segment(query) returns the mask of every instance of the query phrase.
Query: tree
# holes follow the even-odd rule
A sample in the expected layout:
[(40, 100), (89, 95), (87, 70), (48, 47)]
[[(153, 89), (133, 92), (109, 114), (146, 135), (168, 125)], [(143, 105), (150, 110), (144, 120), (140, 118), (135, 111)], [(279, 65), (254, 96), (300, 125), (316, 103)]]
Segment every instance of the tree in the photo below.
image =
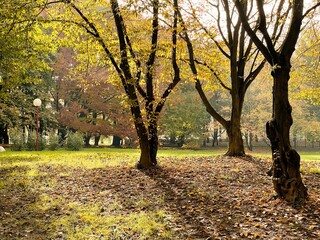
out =
[(295, 57), (293, 60), (294, 65), (291, 73), (292, 78), (291, 89), (297, 90), (294, 97), (298, 99), (302, 99), (314, 105), (320, 105), (320, 88), (319, 84), (320, 70), (320, 60), (319, 56), (320, 46), (320, 38), (319, 23), (311, 19), (310, 27), (307, 26), (303, 32), (297, 48)]
[[(85, 30), (101, 48), (104, 52), (104, 56), (108, 59), (108, 63), (113, 67), (124, 90), (138, 137), (141, 152), (140, 159), (137, 165), (140, 168), (149, 168), (157, 164), (156, 158), (158, 147), (158, 123), (159, 115), (162, 110), (166, 100), (170, 93), (180, 80), (180, 73), (177, 61), (177, 27), (178, 21), (176, 9), (174, 13), (172, 28), (167, 29), (159, 24), (159, 18), (160, 4), (158, 0), (150, 1), (150, 4), (143, 4), (145, 8), (138, 8), (138, 11), (145, 11), (145, 17), (141, 17), (143, 12), (133, 12), (131, 3), (126, 6), (124, 2), (121, 7), (117, 0), (110, 0), (110, 5), (103, 3), (99, 6), (100, 0), (92, 9), (92, 2), (83, 1), (84, 6), (69, 0), (48, 2), (47, 7), (52, 6), (52, 3), (64, 3), (65, 9), (59, 9), (58, 13), (64, 12), (70, 14), (72, 18), (67, 18), (65, 13), (63, 20), (58, 18), (54, 19), (44, 18), (44, 21), (56, 21), (65, 23), (67, 25), (73, 24)], [(172, 53), (172, 58), (171, 58), (173, 69), (170, 75), (171, 80), (165, 89), (162, 94), (156, 93), (156, 88), (155, 79), (160, 77), (156, 75), (156, 68), (161, 59), (157, 59), (157, 54), (162, 48), (164, 53), (171, 48)], [(129, 18), (132, 22), (141, 21), (148, 23), (139, 29), (135, 29), (136, 32), (130, 30), (136, 26), (130, 25), (130, 21), (126, 22), (126, 17)], [(167, 36), (166, 32), (171, 29), (172, 41), (170, 44), (166, 41), (160, 46), (160, 38), (161, 34), (165, 34), (163, 40)], [(146, 42), (145, 34), (150, 34), (150, 42)], [(114, 22), (114, 26), (111, 25), (111, 18)], [(146, 45), (141, 46), (140, 40)], [(145, 50), (148, 43), (150, 48)], [(147, 19), (151, 12), (152, 17)], [(163, 11), (168, 11), (164, 7)], [(144, 26), (148, 26), (147, 30)]]
[(318, 131), (320, 122), (320, 117), (317, 113), (320, 107), (320, 87), (319, 83), (320, 69), (319, 63), (320, 63), (319, 53), (320, 49), (319, 24), (316, 20), (312, 19), (310, 23), (303, 31), (293, 61), (293, 65), (291, 77), (292, 79), (289, 88), (290, 93), (294, 108), (293, 116), (296, 120), (293, 125), (293, 133), (296, 145), (297, 138), (303, 137), (311, 142), (313, 147), (315, 141), (320, 141), (320, 132)]
[(269, 74), (270, 70), (270, 67), (264, 67), (257, 78), (252, 84), (246, 95), (246, 96), (243, 108), (242, 120), (241, 122), (242, 130), (245, 134), (245, 138), (246, 144), (249, 150), (253, 150), (253, 143), (254, 139), (257, 141), (262, 138), (266, 143), (267, 141), (265, 134), (265, 121), (271, 117), (272, 103), (272, 79)]
[(33, 22), (34, 16), (38, 14), (37, 4), (33, 4), (23, 1), (2, 1), (0, 4), (0, 21), (1, 25), (0, 36), (0, 89), (2, 94), (6, 92), (6, 90), (11, 89), (24, 83), (37, 83), (41, 82), (42, 74), (49, 70), (48, 60), (50, 53), (54, 52), (55, 49), (48, 34), (48, 29), (45, 28), (40, 24), (34, 21)]
[[(232, 4), (227, 0), (222, 0), (215, 3), (209, 3), (204, 7), (214, 7), (208, 11), (217, 11), (217, 17), (210, 16), (217, 22), (217, 30), (212, 32), (202, 23), (200, 18), (194, 15), (197, 13), (193, 7), (192, 12), (200, 28), (209, 39), (211, 43), (211, 49), (217, 48), (229, 63), (229, 73), (230, 85), (223, 79), (223, 75), (221, 74), (205, 60), (201, 60), (199, 52), (189, 35), (186, 24), (183, 22), (181, 12), (180, 17), (184, 30), (184, 39), (187, 43), (189, 54), (190, 67), (192, 72), (195, 77), (195, 86), (209, 114), (217, 120), (226, 130), (229, 142), (228, 149), (226, 155), (233, 156), (243, 156), (245, 153), (241, 130), (241, 118), (246, 91), (262, 69), (265, 63), (263, 59), (259, 61), (258, 53), (253, 47), (253, 43), (251, 39), (247, 39), (247, 35), (240, 21), (240, 16), (235, 16), (232, 12)], [(230, 93), (231, 99), (230, 119), (225, 118), (209, 101), (204, 90), (199, 74), (199, 64), (203, 65), (209, 69), (213, 74), (214, 78), (219, 81), (223, 89)], [(218, 37), (223, 41), (218, 41), (216, 35), (219, 33)], [(217, 65), (217, 60), (212, 64)], [(204, 55), (208, 55), (207, 50)], [(224, 11), (225, 17), (222, 16)]]
[[(289, 102), (288, 89), (288, 83), (290, 79), (291, 63), (291, 58), (294, 52), (300, 33), (303, 19), (308, 13), (316, 8), (320, 3), (303, 13), (304, 7), (304, 0), (284, 1), (277, 1), (268, 23), (263, 1), (257, 0), (256, 5), (259, 15), (259, 24), (258, 29), (261, 35), (258, 35), (255, 29), (250, 25), (248, 16), (246, 14), (244, 1), (236, 0), (235, 4), (239, 13), (244, 28), (254, 43), (261, 52), (272, 68), (273, 86), (273, 102), (272, 119), (266, 125), (266, 132), (271, 144), (273, 164), (270, 174), (272, 175), (274, 188), (279, 198), (283, 199), (290, 203), (299, 205), (305, 203), (307, 196), (307, 190), (302, 181), (300, 173), (300, 157), (296, 150), (291, 147), (290, 140), (290, 128), (293, 122), (292, 115), (292, 108)], [(284, 38), (280, 37), (285, 34)]]
[(50, 40), (47, 29), (40, 24), (32, 20), (38, 13), (37, 2), (32, 2), (20, 1), (1, 1), (0, 6), (0, 22), (1, 26), (0, 33), (0, 101), (1, 109), (0, 126), (3, 142), (8, 144), (8, 129), (17, 126), (27, 126), (32, 128), (34, 125), (32, 113), (33, 109), (32, 102), (34, 98), (42, 96), (41, 88), (37, 89), (36, 85), (44, 87), (43, 82), (47, 72), (49, 71), (50, 54), (55, 51), (55, 48)]
[(203, 138), (206, 131), (206, 125), (210, 119), (196, 93), (191, 87), (188, 83), (188, 85), (180, 87), (170, 99), (168, 99), (165, 110), (162, 117), (160, 121), (160, 131), (162, 134), (170, 137), (170, 142), (176, 144), (181, 147), (182, 145), (186, 143), (186, 140), (196, 138)]
[(130, 117), (127, 113), (127, 106), (122, 106), (123, 98), (119, 88), (106, 81), (110, 74), (102, 67), (95, 67), (89, 64), (86, 69), (81, 69), (79, 61), (82, 61), (81, 53), (76, 54), (76, 51), (70, 48), (61, 48), (56, 55), (53, 65), (52, 79), (54, 86), (50, 91), (53, 101), (53, 105), (59, 115), (59, 124), (60, 134), (69, 129), (76, 130), (82, 133), (88, 147), (91, 137), (95, 137), (95, 145), (97, 146), (101, 135), (117, 135), (123, 137), (127, 137), (134, 138), (134, 134), (132, 130), (132, 125), (130, 121)]

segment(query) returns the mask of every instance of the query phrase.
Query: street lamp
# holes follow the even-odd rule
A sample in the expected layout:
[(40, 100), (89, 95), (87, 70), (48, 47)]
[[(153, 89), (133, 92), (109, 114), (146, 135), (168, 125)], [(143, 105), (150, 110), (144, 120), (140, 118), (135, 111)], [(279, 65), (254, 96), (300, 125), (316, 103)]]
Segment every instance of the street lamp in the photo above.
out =
[(41, 99), (37, 98), (35, 100), (34, 98), (33, 104), (36, 108), (36, 151), (38, 151), (38, 123), (39, 107), (40, 107), (42, 102)]

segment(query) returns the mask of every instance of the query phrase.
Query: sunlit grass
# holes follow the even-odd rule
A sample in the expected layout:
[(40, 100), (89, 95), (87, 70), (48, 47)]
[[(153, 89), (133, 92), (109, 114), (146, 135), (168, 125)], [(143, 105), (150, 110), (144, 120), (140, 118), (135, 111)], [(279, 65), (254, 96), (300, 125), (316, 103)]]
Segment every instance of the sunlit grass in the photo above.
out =
[[(10, 165), (19, 166), (29, 166), (47, 164), (58, 165), (62, 165), (65, 167), (78, 168), (78, 167), (90, 169), (94, 168), (98, 168), (118, 166), (134, 166), (139, 158), (140, 149), (127, 149), (105, 148), (89, 148), (76, 152), (63, 150), (55, 151), (41, 151), (37, 152), (25, 151), (19, 152), (7, 151), (0, 154), (0, 166), (6, 166)], [(181, 159), (195, 156), (198, 157), (213, 157), (218, 155), (222, 155), (225, 153), (225, 149), (195, 150), (169, 149), (161, 149), (158, 153), (159, 158), (173, 157), (176, 159)], [(320, 161), (320, 152), (298, 151), (301, 156), (301, 161)], [(263, 158), (271, 158), (271, 154), (267, 148), (261, 151), (246, 152), (250, 155)], [(30, 173), (28, 174), (37, 174), (36, 172)]]
[(112, 149), (85, 149), (85, 150), (77, 152), (61, 150), (59, 151), (50, 151), (28, 152), (25, 151), (21, 152), (16, 152), (8, 151), (4, 153), (0, 154), (0, 165), (30, 166), (35, 165), (47, 164), (58, 165), (62, 165), (66, 167), (74, 167), (72, 168), (81, 167), (90, 169), (95, 168), (100, 168), (109, 166), (118, 166), (129, 165), (134, 166), (139, 156), (139, 151), (135, 149), (116, 149), (118, 150)]

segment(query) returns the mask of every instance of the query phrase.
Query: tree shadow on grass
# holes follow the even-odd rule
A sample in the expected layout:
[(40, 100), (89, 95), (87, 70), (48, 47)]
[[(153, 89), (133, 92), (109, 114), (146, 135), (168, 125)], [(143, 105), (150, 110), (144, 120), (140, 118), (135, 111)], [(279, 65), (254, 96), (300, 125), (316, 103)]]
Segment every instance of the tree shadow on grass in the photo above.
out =
[(25, 239), (47, 239), (52, 237), (48, 232), (48, 227), (53, 220), (56, 214), (60, 214), (57, 209), (38, 209), (39, 191), (35, 190), (33, 186), (35, 179), (27, 178), (25, 175), (29, 168), (27, 167), (22, 167), (15, 166), (11, 167), (0, 168), (0, 239), (4, 240)]
[[(202, 183), (198, 182), (194, 182), (195, 178), (194, 174), (190, 171), (178, 173), (176, 169), (164, 168), (158, 168), (151, 170), (145, 171), (145, 174), (155, 181), (158, 187), (163, 191), (166, 210), (174, 216), (174, 222), (173, 227), (178, 231), (180, 235), (186, 238), (197, 239), (215, 239), (213, 237), (226, 236), (233, 232), (235, 223), (233, 219), (225, 212), (223, 208), (228, 208), (232, 201), (217, 193), (217, 189), (210, 193), (201, 188)], [(219, 187), (215, 179), (206, 179), (208, 180), (207, 184), (211, 186), (211, 190)]]

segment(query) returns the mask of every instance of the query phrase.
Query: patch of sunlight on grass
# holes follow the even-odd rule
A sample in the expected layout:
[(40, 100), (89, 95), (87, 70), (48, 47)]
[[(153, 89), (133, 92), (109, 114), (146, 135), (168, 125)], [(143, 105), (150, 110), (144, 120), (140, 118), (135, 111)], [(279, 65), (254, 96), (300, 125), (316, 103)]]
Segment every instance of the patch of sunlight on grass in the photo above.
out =
[(4, 181), (0, 180), (0, 190), (6, 188), (7, 186), (7, 185), (6, 181)]
[(68, 214), (63, 215), (52, 224), (51, 228), (64, 234), (62, 237), (68, 239), (126, 239), (134, 236), (138, 239), (159, 239), (161, 235), (161, 239), (172, 239), (173, 234), (165, 229), (166, 223), (166, 216), (163, 210), (156, 210), (145, 212), (144, 211), (117, 215), (115, 211), (110, 211), (110, 209), (105, 210), (96, 204), (84, 205), (77, 202), (71, 202), (66, 206)]
[(42, 175), (37, 168), (32, 168), (28, 170), (27, 170), (25, 174), (23, 175), (28, 178), (33, 178), (38, 177)]
[(63, 201), (63, 198), (61, 197), (57, 198), (59, 197), (52, 198), (49, 194), (43, 193), (37, 197), (37, 201), (33, 204), (29, 206), (29, 209), (35, 211), (39, 211), (39, 210), (43, 212), (47, 211), (51, 209), (58, 209)]
[(313, 173), (320, 174), (320, 168), (317, 168), (313, 167), (311, 168), (310, 169), (310, 173)]
[[(309, 151), (299, 151), (298, 149), (299, 156), (300, 154), (301, 161), (320, 161), (320, 152), (316, 151), (311, 152)], [(257, 157), (266, 158), (270, 158), (272, 157), (271, 152), (258, 152), (254, 153), (248, 153), (251, 155)]]
[[(164, 229), (164, 222), (165, 216), (163, 210), (158, 210), (160, 211), (148, 212), (132, 213), (127, 217), (126, 222), (131, 223), (131, 227), (133, 231), (140, 233), (145, 238), (143, 239), (148, 239), (148, 236), (153, 236), (157, 235), (158, 231)], [(163, 234), (163, 230), (161, 234), (162, 236)]]
[(96, 149), (92, 150), (91, 149), (87, 150), (76, 152), (62, 150), (56, 151), (27, 152), (13, 152), (9, 151), (5, 153), (5, 155), (0, 154), (0, 164), (6, 166), (6, 165), (25, 166), (32, 166), (46, 164), (62, 165), (74, 168), (81, 167), (90, 169), (95, 168), (102, 168), (108, 166), (134, 166), (139, 156), (139, 151), (135, 149), (129, 149), (131, 150), (123, 149), (111, 149)]
[(303, 161), (320, 161), (320, 152), (299, 152), (298, 150), (299, 155), (300, 154), (302, 162)]
[(225, 153), (225, 151), (223, 150), (198, 150), (180, 149), (162, 149), (158, 151), (158, 156), (161, 157), (171, 157), (173, 156), (179, 158), (183, 158), (193, 156), (200, 156), (198, 157), (205, 156), (211, 156), (209, 157), (221, 155)]

